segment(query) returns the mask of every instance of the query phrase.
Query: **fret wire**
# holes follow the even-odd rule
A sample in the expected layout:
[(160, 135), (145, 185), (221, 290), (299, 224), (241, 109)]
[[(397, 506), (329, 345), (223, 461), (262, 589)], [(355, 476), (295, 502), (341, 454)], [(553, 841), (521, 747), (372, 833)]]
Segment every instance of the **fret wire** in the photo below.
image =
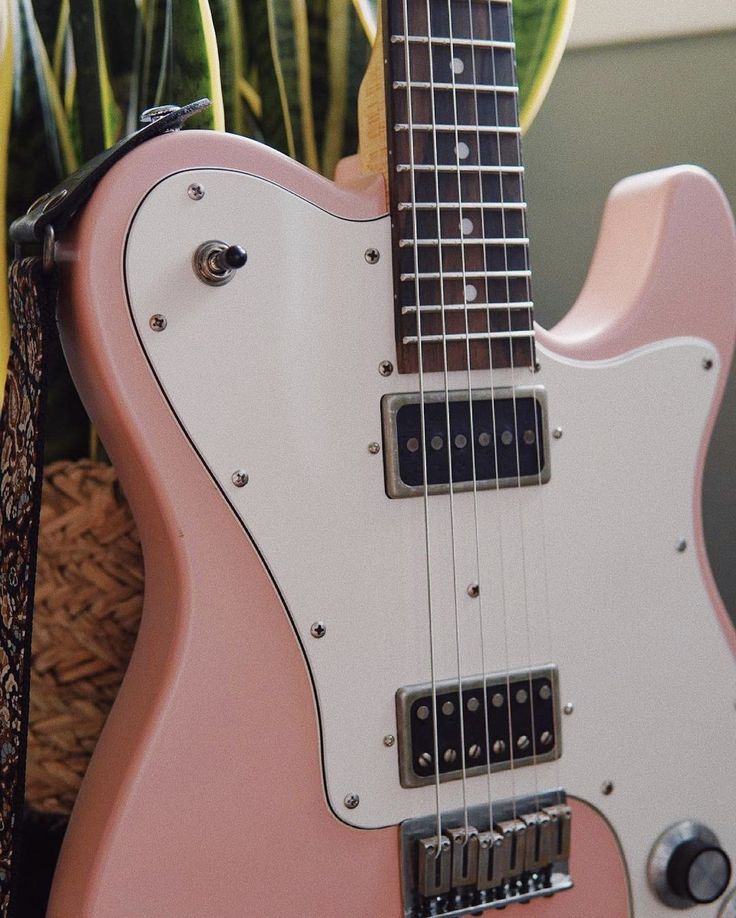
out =
[(461, 173), (467, 173), (478, 174), (479, 172), (487, 174), (521, 174), (525, 171), (523, 166), (499, 166), (459, 165), (441, 164), (437, 165), (431, 164), (416, 164), (412, 167), (410, 164), (401, 163), (396, 165), (396, 171), (401, 173), (416, 172), (425, 173), (429, 172), (450, 173), (455, 174), (459, 171)]
[[(451, 41), (448, 37), (442, 37), (408, 36), (408, 42), (417, 44), (426, 45), (471, 47), (505, 50), (513, 50), (516, 43), (509, 41), (460, 38), (455, 38)], [(402, 35), (392, 35), (390, 39), (392, 43), (404, 43), (407, 39)]]
[[(422, 344), (460, 341), (487, 340), (530, 339), (534, 337), (534, 330), (513, 331), (493, 332), (476, 332), (449, 334), (444, 336), (440, 334), (426, 335), (422, 336)], [(416, 344), (419, 338), (414, 334), (413, 336), (404, 336), (403, 341), (404, 344)]]
[(402, 282), (409, 281), (413, 281), (416, 277), (420, 280), (454, 280), (468, 278), (487, 278), (491, 279), (508, 278), (522, 278), (529, 277), (531, 272), (527, 270), (513, 270), (509, 271), (451, 271), (435, 272), (403, 273), (399, 275)]
[(449, 238), (440, 240), (436, 239), (418, 239), (416, 240), (407, 238), (399, 240), (399, 246), (402, 248), (416, 245), (422, 247), (439, 247), (440, 244), (444, 246), (475, 245), (527, 245), (530, 240), (526, 237), (494, 237), (490, 238), (480, 237), (467, 237), (463, 238)]
[[(517, 302), (481, 303), (475, 302), (464, 304), (445, 304), (444, 308), (448, 311), (452, 312), (463, 311), (466, 307), (468, 310), (499, 311), (507, 312), (510, 309), (523, 309), (527, 310), (534, 305), (529, 301), (521, 301)], [(441, 312), (443, 308), (441, 304), (421, 304), (421, 313), (434, 313)], [(402, 314), (407, 315), (414, 314), (418, 311), (416, 306), (403, 306), (401, 310)]]
[[(455, 133), (456, 129), (459, 133), (473, 133), (504, 134), (517, 135), (521, 133), (521, 129), (513, 125), (451, 125), (439, 124), (435, 125), (429, 124), (419, 123), (413, 125), (413, 131), (431, 132), (433, 130), (444, 133), (449, 132)], [(395, 132), (408, 132), (410, 126), (405, 123), (396, 123), (393, 128)]]
[(418, 210), (434, 210), (438, 207), (441, 209), (458, 209), (463, 208), (471, 211), (476, 209), (489, 210), (526, 210), (527, 206), (526, 202), (476, 202), (465, 201), (461, 202), (416, 202), (416, 205), (411, 202), (400, 202), (398, 205), (398, 211), (406, 211), (411, 210), (413, 206)]
[(504, 93), (512, 95), (518, 95), (518, 87), (511, 85), (480, 84), (462, 83), (447, 83), (419, 81), (394, 81), (392, 85), (394, 90), (409, 89), (451, 91), (474, 91), (494, 93)]

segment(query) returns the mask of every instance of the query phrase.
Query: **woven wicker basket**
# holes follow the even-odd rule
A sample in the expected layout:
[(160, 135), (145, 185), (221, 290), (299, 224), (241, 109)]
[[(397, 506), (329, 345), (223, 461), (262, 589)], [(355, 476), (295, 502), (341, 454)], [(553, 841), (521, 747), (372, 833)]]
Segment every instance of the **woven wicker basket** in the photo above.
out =
[(54, 463), (46, 469), (41, 517), (34, 624), (26, 798), (31, 805), (45, 812), (70, 813), (90, 757), (126, 669), (138, 628), (142, 605), (143, 573), (140, 543), (133, 520), (112, 468), (88, 460)]

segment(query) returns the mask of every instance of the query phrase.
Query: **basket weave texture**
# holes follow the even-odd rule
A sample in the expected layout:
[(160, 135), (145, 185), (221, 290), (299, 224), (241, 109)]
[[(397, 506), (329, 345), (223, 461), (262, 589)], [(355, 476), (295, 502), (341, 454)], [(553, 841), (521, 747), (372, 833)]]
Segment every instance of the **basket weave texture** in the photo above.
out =
[(52, 463), (45, 471), (40, 530), (34, 621), (26, 792), (27, 801), (41, 811), (69, 814), (90, 758), (125, 671), (137, 633), (143, 601), (143, 570), (140, 543), (133, 519), (112, 467), (88, 460)]

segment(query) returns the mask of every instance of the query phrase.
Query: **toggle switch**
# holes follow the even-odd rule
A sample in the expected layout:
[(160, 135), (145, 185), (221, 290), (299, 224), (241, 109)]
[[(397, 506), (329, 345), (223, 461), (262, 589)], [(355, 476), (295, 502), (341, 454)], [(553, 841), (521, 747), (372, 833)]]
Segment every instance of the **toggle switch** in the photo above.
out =
[(230, 245), (219, 240), (210, 240), (201, 244), (195, 252), (193, 260), (194, 270), (199, 279), (211, 286), (221, 286), (230, 282), (238, 270), (244, 267), (247, 261), (247, 252), (239, 245)]

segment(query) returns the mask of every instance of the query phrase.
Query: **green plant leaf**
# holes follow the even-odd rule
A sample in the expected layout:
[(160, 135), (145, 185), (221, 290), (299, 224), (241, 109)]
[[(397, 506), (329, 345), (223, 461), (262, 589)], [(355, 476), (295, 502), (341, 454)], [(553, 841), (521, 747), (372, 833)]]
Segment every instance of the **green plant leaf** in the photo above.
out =
[(244, 42), (240, 10), (238, 0), (210, 0), (214, 29), (217, 39), (217, 47), (220, 66), (220, 74), (225, 113), (225, 126), (229, 131), (240, 134), (244, 133), (245, 125), (243, 98), (241, 87), (244, 76)]
[(371, 44), (375, 41), (377, 29), (377, 14), (378, 0), (352, 0), (352, 4), (358, 17), (367, 39)]

